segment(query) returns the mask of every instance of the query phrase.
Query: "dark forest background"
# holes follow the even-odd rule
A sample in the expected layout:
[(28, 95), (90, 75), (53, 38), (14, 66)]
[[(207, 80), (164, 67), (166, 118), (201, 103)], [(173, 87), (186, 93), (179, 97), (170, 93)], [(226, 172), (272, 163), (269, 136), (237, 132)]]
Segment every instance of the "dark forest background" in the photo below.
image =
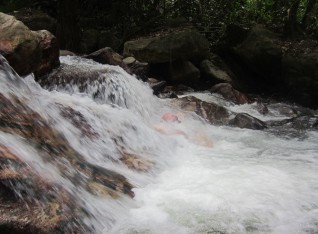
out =
[(109, 30), (119, 41), (117, 48), (114, 50), (120, 51), (124, 42), (130, 39), (174, 27), (181, 27), (188, 24), (194, 25), (197, 29), (209, 39), (212, 49), (215, 44), (217, 44), (227, 25), (232, 24), (238, 24), (244, 27), (248, 27), (257, 23), (263, 24), (275, 31), (283, 34), (286, 38), (295, 39), (307, 38), (318, 39), (318, 5), (317, 0), (199, 0), (115, 0), (117, 1), (106, 0), (0, 0), (0, 11), (9, 13), (22, 8), (28, 8), (41, 11), (46, 13), (57, 20), (57, 27), (53, 33), (59, 38), (61, 48), (74, 51), (78, 51), (80, 46), (80, 40), (88, 29), (95, 29), (96, 31)]

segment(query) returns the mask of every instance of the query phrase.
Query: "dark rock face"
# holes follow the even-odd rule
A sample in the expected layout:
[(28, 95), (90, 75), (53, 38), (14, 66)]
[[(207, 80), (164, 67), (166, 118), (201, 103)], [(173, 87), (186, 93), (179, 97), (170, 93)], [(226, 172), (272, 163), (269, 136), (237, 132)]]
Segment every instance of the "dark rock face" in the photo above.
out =
[(304, 54), (300, 54), (296, 56), (287, 54), (283, 56), (282, 62), (283, 80), (288, 90), (291, 95), (296, 97), (296, 99), (300, 101), (301, 104), (312, 106), (318, 106), (317, 99), (318, 101), (318, 74), (317, 70), (318, 64), (318, 45), (317, 47), (317, 51)]
[(267, 128), (267, 124), (262, 121), (248, 114), (244, 113), (239, 113), (233, 118), (235, 119), (230, 120), (229, 123), (231, 126), (235, 126), (241, 128), (245, 128), (257, 130), (261, 130)]
[(283, 95), (306, 106), (317, 107), (318, 105), (316, 101), (318, 97), (318, 78), (317, 74), (318, 56), (318, 44), (309, 40), (305, 40), (300, 42), (293, 41), (293, 42), (284, 41), (281, 36), (270, 31), (260, 25), (255, 25), (249, 32), (246, 37), (243, 37), (243, 41), (239, 40), (228, 43), (229, 48), (225, 49), (224, 47), (219, 50), (220, 55), (229, 65), (238, 78), (241, 86), (254, 92), (278, 92)]
[(29, 30), (22, 22), (18, 21), (12, 16), (0, 13), (0, 53), (6, 57), (10, 64), (15, 70), (18, 74), (23, 76), (33, 72), (41, 61), (42, 52), (39, 46), (39, 39), (38, 34), (34, 32)]
[(195, 30), (191, 29), (186, 29), (186, 30), (174, 32), (156, 37), (152, 37), (140, 39), (133, 41), (127, 41), (124, 46), (124, 57), (133, 56), (138, 60), (143, 62), (154, 63), (163, 63), (173, 61), (179, 59), (184, 59), (200, 61), (208, 56), (209, 50), (209, 44), (207, 40), (200, 33)]
[(258, 75), (253, 79), (259, 79), (262, 83), (266, 85), (270, 85), (277, 84), (279, 79), (281, 76), (281, 70), (282, 50), (280, 46), (277, 42), (279, 41), (279, 36), (273, 33), (262, 26), (258, 25), (251, 30), (245, 40), (240, 44), (233, 49), (235, 53), (242, 61), (246, 66), (249, 69), (255, 74)]
[(197, 84), (200, 80), (200, 72), (191, 62), (182, 60), (176, 60), (170, 64), (170, 81), (175, 84), (184, 84), (192, 86)]
[(244, 94), (233, 88), (231, 84), (225, 83), (221, 83), (214, 86), (210, 89), (210, 92), (215, 93), (221, 94), (225, 99), (231, 101), (236, 104), (244, 104), (251, 103), (251, 100)]

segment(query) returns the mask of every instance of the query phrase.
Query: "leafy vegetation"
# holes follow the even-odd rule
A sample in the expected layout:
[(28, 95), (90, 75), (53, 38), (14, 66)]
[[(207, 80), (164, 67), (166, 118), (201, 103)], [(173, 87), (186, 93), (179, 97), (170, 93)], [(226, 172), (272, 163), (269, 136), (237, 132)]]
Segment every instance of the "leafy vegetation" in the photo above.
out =
[[(109, 0), (79, 0), (77, 5), (71, 0), (0, 0), (0, 11), (9, 12), (24, 7), (31, 7), (40, 8), (50, 14), (54, 17), (65, 20), (69, 17), (73, 21), (78, 18), (80, 28), (110, 28), (118, 33), (120, 38), (124, 40), (167, 27), (181, 26), (184, 24), (190, 24), (194, 25), (212, 41), (216, 41), (222, 33), (226, 25), (234, 23), (245, 26), (249, 26), (256, 23), (264, 24), (276, 31), (283, 33), (288, 37), (296, 38), (301, 37), (309, 37), (318, 38), (318, 5), (317, 0), (208, 0)], [(60, 5), (70, 6), (74, 9), (61, 10)], [(69, 24), (69, 27), (75, 27), (74, 22), (73, 25)], [(68, 16), (61, 16), (61, 14), (67, 14)], [(64, 30), (68, 31), (67, 26)]]

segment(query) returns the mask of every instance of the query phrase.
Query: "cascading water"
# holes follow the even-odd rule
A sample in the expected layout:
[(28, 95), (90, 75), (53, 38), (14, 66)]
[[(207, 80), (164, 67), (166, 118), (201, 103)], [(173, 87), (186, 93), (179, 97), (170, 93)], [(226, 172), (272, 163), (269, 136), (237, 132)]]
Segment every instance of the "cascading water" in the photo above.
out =
[[(74, 181), (78, 168), (65, 161), (66, 170), (59, 169), (61, 162), (47, 161), (29, 139), (7, 131), (0, 131), (0, 144), (8, 147), (42, 177), (48, 178), (61, 186), (77, 200), (85, 210), (87, 215), (82, 221), (96, 233), (318, 233), (318, 135), (316, 131), (304, 130), (298, 133), (300, 137), (287, 137), (268, 131), (259, 131), (209, 125), (194, 115), (183, 112), (184, 117), (181, 123), (162, 123), (161, 116), (166, 112), (182, 112), (170, 105), (169, 101), (161, 100), (152, 95), (151, 89), (117, 67), (101, 65), (87, 60), (74, 57), (61, 57), (62, 64), (81, 68), (107, 70), (107, 76), (99, 73), (100, 79), (81, 88), (75, 85), (47, 87), (50, 91), (41, 88), (31, 76), (22, 79), (16, 75), (3, 60), (0, 71), (0, 93), (10, 100), (14, 100), (13, 95), (22, 100), (25, 105), (40, 116), (55, 131), (62, 135), (69, 146), (83, 156), (77, 156), (91, 165), (100, 167), (124, 176), (133, 187), (134, 198), (124, 195), (105, 198), (89, 192), (85, 186), (80, 186)], [(199, 98), (221, 102), (231, 110), (243, 109), (253, 115), (253, 105), (234, 106), (225, 101), (206, 94), (196, 94)], [(214, 147), (205, 147), (193, 142), (191, 135), (200, 132), (213, 140)], [(158, 123), (167, 128), (176, 128), (186, 134), (165, 135), (154, 129)], [(139, 156), (131, 168), (120, 161), (122, 152)], [(288, 118), (271, 111), (263, 120), (280, 119)]]

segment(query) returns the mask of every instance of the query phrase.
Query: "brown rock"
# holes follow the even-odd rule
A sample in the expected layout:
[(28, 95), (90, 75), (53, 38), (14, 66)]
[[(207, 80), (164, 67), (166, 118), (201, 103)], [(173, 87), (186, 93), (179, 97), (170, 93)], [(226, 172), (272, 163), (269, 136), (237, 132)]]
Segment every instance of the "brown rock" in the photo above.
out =
[(216, 105), (218, 104), (212, 103), (208, 103), (201, 100), (192, 96), (187, 96), (182, 98), (176, 99), (173, 100), (173, 103), (183, 110), (191, 112), (194, 112), (212, 124), (227, 124), (229, 120), (230, 112), (223, 107)]
[(131, 72), (127, 65), (123, 62), (123, 57), (117, 53), (112, 50), (111, 48), (107, 47), (102, 49), (101, 49), (83, 57), (89, 59), (91, 59), (99, 63), (103, 64), (116, 65), (121, 67), (126, 71), (131, 74)]
[(214, 93), (218, 93), (222, 95), (225, 99), (231, 101), (236, 104), (244, 104), (251, 103), (251, 100), (244, 94), (233, 88), (231, 84), (225, 83), (221, 83), (214, 86), (210, 89), (210, 92)]
[(31, 73), (35, 70), (40, 62), (42, 54), (41, 49), (39, 45), (40, 40), (37, 33), (30, 30), (21, 22), (17, 20), (12, 16), (7, 15), (0, 12), (0, 54), (3, 54), (18, 74), (23, 76)]
[(40, 42), (39, 46), (42, 51), (42, 55), (40, 63), (34, 72), (35, 78), (40, 77), (47, 74), (60, 65), (59, 56), (59, 48), (57, 40), (55, 36), (50, 33), (51, 32), (44, 30), (40, 30), (42, 31), (38, 31), (39, 39), (40, 37)]

